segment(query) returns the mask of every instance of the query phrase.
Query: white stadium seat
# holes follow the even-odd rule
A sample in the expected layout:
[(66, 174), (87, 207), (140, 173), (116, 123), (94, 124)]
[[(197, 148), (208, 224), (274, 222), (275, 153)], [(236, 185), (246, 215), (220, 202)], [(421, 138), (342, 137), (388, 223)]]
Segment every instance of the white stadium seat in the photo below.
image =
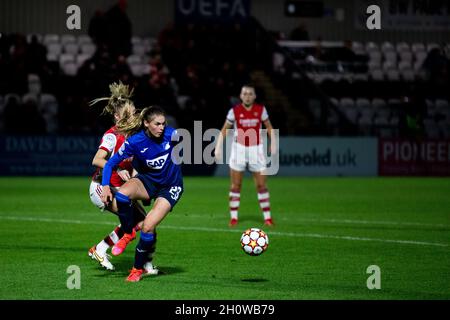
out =
[(57, 42), (53, 43), (49, 43), (47, 46), (47, 50), (49, 54), (60, 55), (62, 51), (62, 47), (60, 43), (56, 43)]
[(96, 49), (96, 45), (92, 43), (85, 43), (81, 45), (81, 52), (87, 54), (93, 55), (95, 53)]
[(61, 36), (60, 41), (63, 46), (69, 43), (76, 43), (77, 41), (76, 37), (73, 35), (69, 34), (65, 34)]
[(55, 34), (45, 34), (43, 38), (43, 44), (47, 46), (48, 44), (53, 43), (59, 43), (59, 35)]
[(75, 55), (79, 52), (79, 47), (77, 43), (75, 42), (71, 43), (68, 43), (64, 45), (64, 52), (67, 53)]
[(78, 36), (78, 43), (81, 47), (82, 44), (92, 44), (93, 42), (90, 36), (85, 34), (83, 35)]

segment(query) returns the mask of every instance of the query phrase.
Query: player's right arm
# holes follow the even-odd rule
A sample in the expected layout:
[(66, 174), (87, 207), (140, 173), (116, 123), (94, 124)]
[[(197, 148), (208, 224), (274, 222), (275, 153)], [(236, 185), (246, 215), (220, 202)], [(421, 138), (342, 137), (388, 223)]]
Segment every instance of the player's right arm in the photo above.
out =
[(115, 168), (124, 160), (133, 156), (133, 147), (128, 141), (124, 141), (126, 142), (122, 145), (117, 153), (107, 161), (103, 169), (102, 182), (102, 193), (101, 197), (103, 202), (107, 204), (112, 200), (112, 194), (109, 185), (112, 173)]
[(99, 168), (104, 168), (105, 165), (107, 161), (107, 156), (108, 158), (109, 154), (106, 150), (99, 148), (101, 149), (98, 149), (92, 161), (92, 165), (93, 165)]

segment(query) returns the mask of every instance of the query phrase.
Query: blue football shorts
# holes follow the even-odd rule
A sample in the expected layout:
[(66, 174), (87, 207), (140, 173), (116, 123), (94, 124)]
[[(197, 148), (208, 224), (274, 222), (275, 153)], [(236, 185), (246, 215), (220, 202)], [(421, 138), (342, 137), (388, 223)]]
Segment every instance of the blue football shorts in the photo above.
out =
[(178, 202), (182, 195), (184, 191), (183, 182), (179, 181), (169, 186), (159, 186), (155, 183), (148, 177), (139, 173), (135, 178), (139, 179), (143, 184), (151, 200), (155, 200), (159, 197), (166, 199), (170, 203), (171, 207), (171, 211)]

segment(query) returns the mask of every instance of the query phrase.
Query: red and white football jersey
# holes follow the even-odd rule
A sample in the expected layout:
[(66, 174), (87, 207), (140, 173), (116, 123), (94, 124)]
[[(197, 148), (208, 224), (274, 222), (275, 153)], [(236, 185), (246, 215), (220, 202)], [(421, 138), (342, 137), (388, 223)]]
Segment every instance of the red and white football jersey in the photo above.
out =
[[(108, 159), (114, 155), (119, 149), (125, 141), (127, 139), (122, 134), (118, 133), (115, 126), (106, 131), (102, 138), (100, 143), (99, 148), (105, 150), (109, 155)], [(120, 177), (115, 169), (112, 174), (111, 180), (110, 184), (114, 187), (120, 187), (124, 182)], [(131, 157), (121, 162), (118, 167), (123, 170), (128, 170), (131, 176), (133, 170), (131, 162)], [(98, 167), (93, 176), (93, 180), (97, 182), (101, 181), (102, 169)]]
[(267, 120), (269, 117), (266, 109), (263, 105), (259, 104), (253, 104), (250, 109), (246, 109), (242, 104), (238, 104), (229, 110), (226, 118), (229, 123), (234, 125), (235, 133), (235, 141), (242, 145), (247, 146), (259, 145), (261, 142), (260, 131), (262, 126), (262, 122)]

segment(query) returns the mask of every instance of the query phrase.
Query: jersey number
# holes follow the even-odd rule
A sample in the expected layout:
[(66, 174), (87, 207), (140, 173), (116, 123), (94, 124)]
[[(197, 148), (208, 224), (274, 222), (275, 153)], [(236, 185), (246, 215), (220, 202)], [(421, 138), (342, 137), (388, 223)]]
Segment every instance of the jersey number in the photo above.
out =
[(179, 196), (181, 191), (182, 191), (182, 188), (178, 186), (174, 186), (176, 187), (171, 187), (170, 191), (169, 191), (171, 195), (171, 198), (176, 201), (177, 200)]

